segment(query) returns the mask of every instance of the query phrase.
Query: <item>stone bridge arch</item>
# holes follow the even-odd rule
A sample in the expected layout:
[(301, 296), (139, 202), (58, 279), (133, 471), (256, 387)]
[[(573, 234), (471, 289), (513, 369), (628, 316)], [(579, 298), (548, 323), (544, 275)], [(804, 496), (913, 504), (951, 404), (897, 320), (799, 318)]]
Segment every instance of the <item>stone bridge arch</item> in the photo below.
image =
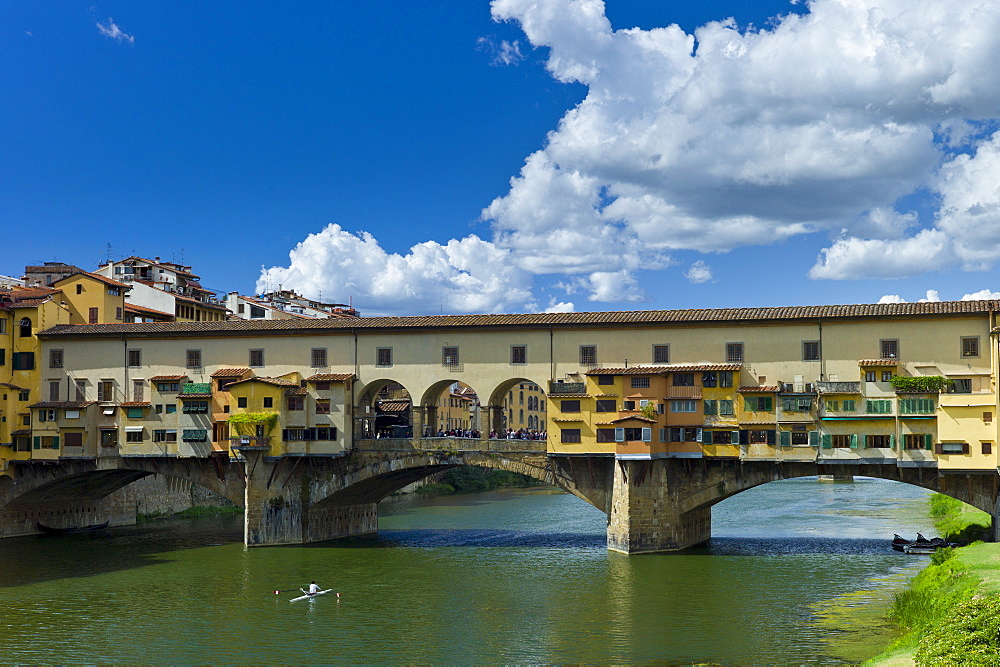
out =
[[(239, 464), (205, 459), (170, 459), (149, 457), (140, 459), (110, 459), (98, 461), (65, 461), (57, 463), (37, 462), (18, 464), (12, 477), (4, 477), (0, 485), (0, 531), (5, 535), (37, 533), (36, 522), (48, 523), (52, 518), (60, 519), (54, 525), (85, 525), (107, 521), (109, 509), (102, 507), (103, 502), (110, 496), (133, 482), (152, 475), (162, 475), (178, 479), (206, 488), (240, 506), (245, 503), (244, 485)], [(134, 511), (130, 520), (119, 512), (119, 516), (111, 518), (114, 524), (134, 522)]]

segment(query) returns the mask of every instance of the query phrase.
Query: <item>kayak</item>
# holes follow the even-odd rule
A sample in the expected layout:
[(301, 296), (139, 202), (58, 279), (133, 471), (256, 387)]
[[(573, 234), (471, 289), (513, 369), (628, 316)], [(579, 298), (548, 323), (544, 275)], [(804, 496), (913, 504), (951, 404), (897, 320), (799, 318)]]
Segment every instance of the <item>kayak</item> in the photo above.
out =
[(332, 591), (334, 589), (327, 589), (325, 590), (321, 590), (314, 594), (307, 594), (291, 599), (290, 602), (293, 602), (316, 597), (323, 595)]

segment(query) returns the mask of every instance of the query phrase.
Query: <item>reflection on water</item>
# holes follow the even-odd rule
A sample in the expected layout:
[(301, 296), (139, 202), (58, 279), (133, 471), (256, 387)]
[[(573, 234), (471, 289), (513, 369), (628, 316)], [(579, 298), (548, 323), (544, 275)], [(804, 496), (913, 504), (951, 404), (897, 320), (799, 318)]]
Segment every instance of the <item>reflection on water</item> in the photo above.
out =
[[(605, 550), (606, 516), (573, 496), (544, 489), (426, 499), (412, 498), (382, 503), (379, 535), (305, 546), (246, 549), (241, 544), (241, 517), (172, 521), (91, 534), (0, 540), (0, 582), (5, 608), (0, 627), (5, 662), (458, 662), (779, 662), (834, 661), (845, 656), (827, 642), (843, 632), (816, 621), (823, 601), (863, 589), (893, 590), (925, 561), (888, 550), (891, 533), (929, 532), (924, 490), (870, 479), (842, 485), (799, 480), (764, 485), (714, 507), (714, 537), (708, 544), (682, 553), (628, 557)], [(342, 594), (288, 604), (296, 589), (313, 580)]]

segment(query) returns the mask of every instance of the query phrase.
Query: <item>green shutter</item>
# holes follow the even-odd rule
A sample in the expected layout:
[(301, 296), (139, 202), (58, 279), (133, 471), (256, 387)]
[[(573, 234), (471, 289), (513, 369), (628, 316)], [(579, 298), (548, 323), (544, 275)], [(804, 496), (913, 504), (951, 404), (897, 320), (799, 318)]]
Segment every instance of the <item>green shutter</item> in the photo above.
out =
[(704, 400), (704, 414), (714, 416), (718, 414), (717, 403), (719, 403), (715, 400)]
[(859, 438), (858, 434), (851, 434), (850, 439), (850, 449), (858, 449), (858, 444)]
[(827, 410), (835, 412), (839, 411), (839, 400), (826, 400), (826, 408)]
[(889, 448), (894, 450), (895, 446), (895, 436), (893, 435), (889, 435)]
[(933, 439), (932, 434), (928, 433), (924, 435), (924, 450), (933, 450)]
[(899, 410), (901, 414), (905, 413), (909, 413), (913, 411), (911, 407), (911, 399), (900, 399)]
[(815, 430), (809, 432), (809, 445), (812, 447), (819, 447), (819, 440), (820, 432)]
[(735, 445), (740, 445), (739, 438), (740, 434), (739, 430), (735, 430), (730, 432), (730, 444)]
[(768, 412), (773, 411), (774, 407), (773, 406), (773, 397), (767, 396), (769, 397), (760, 397), (764, 405), (763, 410)]
[(779, 434), (781, 447), (791, 447), (791, 432), (785, 431), (781, 431)]
[(36, 449), (40, 449), (41, 445), (41, 440), (40, 436), (34, 436), (33, 439), (33, 448)]
[(53, 450), (54, 449), (58, 449), (59, 447), (60, 437), (58, 436), (53, 436), (52, 441)]
[(851, 399), (852, 400), (843, 400), (843, 412), (855, 412), (855, 400)]
[(832, 449), (832, 435), (828, 434), (822, 434), (822, 449)]

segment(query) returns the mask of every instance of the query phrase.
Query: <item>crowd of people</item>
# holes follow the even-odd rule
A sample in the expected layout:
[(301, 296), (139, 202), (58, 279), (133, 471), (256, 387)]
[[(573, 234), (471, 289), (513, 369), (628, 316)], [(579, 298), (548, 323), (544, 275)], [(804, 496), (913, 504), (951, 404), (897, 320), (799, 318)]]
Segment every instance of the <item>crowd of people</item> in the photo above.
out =
[[(490, 439), (531, 440), (545, 440), (548, 434), (544, 431), (524, 429), (509, 429), (506, 431), (491, 431), (489, 435)], [(436, 432), (428, 428), (424, 433), (424, 437), (451, 437), (477, 439), (481, 438), (482, 434), (478, 429), (438, 429)]]

